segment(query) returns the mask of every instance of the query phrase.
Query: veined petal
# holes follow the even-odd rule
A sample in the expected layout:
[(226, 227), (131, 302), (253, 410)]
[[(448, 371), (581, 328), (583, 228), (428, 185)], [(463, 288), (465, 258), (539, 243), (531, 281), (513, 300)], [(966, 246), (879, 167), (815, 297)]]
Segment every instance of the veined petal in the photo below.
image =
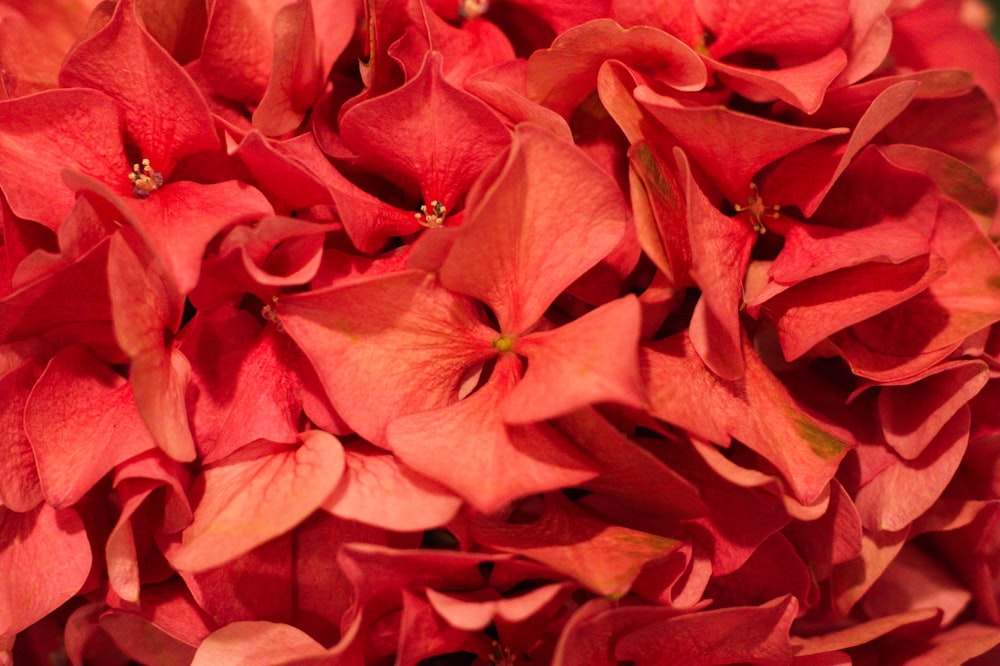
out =
[(98, 33), (77, 45), (69, 55), (60, 74), (60, 85), (96, 88), (113, 97), (122, 111), (130, 138), (145, 157), (167, 178), (182, 157), (202, 152), (219, 150), (220, 145), (207, 104), (189, 76), (140, 24), (135, 12), (136, 0), (122, 0), (118, 4), (110, 21)]
[(200, 496), (195, 506), (193, 523), (183, 531), (181, 544), (165, 553), (175, 569), (195, 572), (207, 570), (220, 565), (292, 529), (317, 508), (336, 486), (344, 470), (344, 455), (339, 440), (319, 430), (301, 433), (299, 446), (272, 443), (262, 440), (205, 469), (192, 488), (192, 495)]
[[(745, 336), (742, 342), (746, 371), (741, 380), (722, 381), (702, 367), (686, 334), (679, 334), (640, 349), (647, 374), (647, 387), (653, 415), (683, 427), (717, 444), (727, 445), (730, 437), (734, 437), (764, 457), (780, 471), (794, 496), (803, 503), (810, 503), (821, 495), (850, 447), (850, 436), (819, 423), (801, 410), (789, 392), (762, 362)], [(712, 405), (714, 409), (706, 410), (704, 405)]]
[(447, 407), (405, 416), (390, 423), (387, 433), (388, 442), (395, 454), (407, 465), (457, 492), (479, 511), (489, 513), (501, 509), (511, 501), (531, 494), (578, 485), (596, 476), (598, 471), (589, 458), (553, 427), (545, 423), (521, 426), (504, 423), (497, 407), (520, 377), (520, 361), (512, 354), (502, 354), (486, 384), (468, 398)]
[(385, 444), (385, 427), (390, 421), (403, 415), (442, 407), (457, 400), (462, 373), (495, 353), (490, 344), (498, 334), (476, 318), (470, 302), (437, 285), (435, 276), (421, 271), (408, 271), (360, 280), (352, 283), (281, 298), (274, 307), (282, 325), (312, 362), (337, 412), (360, 436), (380, 446)]
[(526, 424), (561, 416), (588, 405), (607, 402), (640, 408), (645, 400), (638, 365), (638, 348), (641, 320), (641, 310), (638, 300), (632, 295), (608, 303), (565, 325), (546, 331), (533, 333), (514, 341), (515, 352), (528, 358), (528, 367), (522, 379), (502, 403), (502, 413), (507, 424)]
[(499, 174), (489, 172), (494, 182), (480, 182), (467, 203), (467, 215), (459, 236), (441, 269), (441, 283), (450, 289), (479, 298), (494, 310), (503, 333), (521, 334), (534, 324), (560, 293), (613, 250), (623, 238), (628, 211), (616, 182), (578, 148), (531, 124), (519, 125)]

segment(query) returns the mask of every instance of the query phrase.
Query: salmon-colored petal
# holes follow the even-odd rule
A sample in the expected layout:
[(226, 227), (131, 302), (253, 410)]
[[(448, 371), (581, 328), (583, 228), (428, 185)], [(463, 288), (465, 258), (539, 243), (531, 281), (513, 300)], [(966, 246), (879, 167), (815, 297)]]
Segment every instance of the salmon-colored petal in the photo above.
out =
[(673, 552), (680, 544), (676, 540), (607, 523), (588, 514), (557, 494), (548, 494), (546, 498), (545, 513), (533, 523), (513, 524), (484, 516), (473, 519), (473, 536), (479, 543), (501, 552), (516, 553), (540, 562), (573, 579), (597, 593), (612, 598), (619, 598), (626, 594), (644, 565)]
[(354, 444), (346, 452), (346, 470), (340, 486), (324, 503), (323, 508), (339, 518), (357, 521), (391, 530), (409, 532), (431, 529), (442, 526), (452, 519), (461, 507), (461, 500), (442, 486), (401, 464), (392, 454), (367, 446)]
[(302, 631), (290, 625), (263, 621), (245, 621), (231, 623), (212, 633), (201, 644), (194, 655), (192, 666), (277, 666), (291, 661), (322, 657), (327, 653), (324, 647)]
[[(43, 492), (48, 502), (58, 508), (74, 504), (117, 464), (156, 446), (138, 411), (131, 385), (82, 346), (65, 348), (53, 357), (33, 389), (25, 407), (25, 431), (33, 449)], [(86, 448), (79, 445), (81, 440), (88, 442)]]
[(433, 276), (421, 271), (407, 271), (355, 281), (347, 284), (280, 298), (274, 308), (284, 328), (314, 365), (325, 389), (339, 415), (365, 439), (381, 446), (385, 443), (385, 428), (391, 420), (406, 414), (442, 407), (456, 400), (463, 373), (495, 353), (490, 345), (497, 333), (477, 320), (470, 302), (440, 287)]
[(534, 325), (559, 293), (611, 252), (624, 236), (627, 214), (621, 192), (613, 180), (579, 148), (527, 123), (516, 128), (513, 144), (496, 175), (491, 172), (492, 181), (482, 182), (470, 197), (468, 214), (459, 237), (441, 269), (441, 282), (450, 289), (476, 297), (491, 306), (503, 333), (518, 335)]
[(35, 458), (24, 428), (24, 408), (31, 391), (43, 369), (42, 358), (32, 358), (30, 345), (14, 344), (0, 346), (0, 393), (6, 397), (0, 406), (0, 504), (14, 511), (26, 512), (38, 505), (43, 499)]
[(7, 580), (0, 590), (0, 635), (14, 635), (37, 621), (77, 594), (87, 579), (92, 563), (91, 547), (79, 514), (72, 508), (57, 510), (44, 503), (26, 513), (17, 513), (5, 508), (0, 508), (0, 543), (5, 544), (0, 550), (0, 568), (7, 573)]
[(192, 495), (197, 498), (193, 523), (184, 530), (180, 544), (166, 553), (175, 569), (196, 572), (220, 565), (293, 528), (319, 507), (338, 483), (344, 468), (343, 449), (335, 437), (320, 431), (309, 431), (300, 435), (301, 445), (291, 446), (260, 441), (205, 469), (192, 490)]
[[(597, 470), (586, 456), (548, 423), (517, 425), (504, 423), (497, 407), (520, 378), (520, 360), (508, 353), (500, 356), (490, 378), (484, 386), (467, 398), (445, 408), (413, 414), (392, 421), (387, 431), (388, 444), (403, 463), (456, 492), (478, 510), (487, 513), (499, 510), (515, 499), (540, 492), (577, 485), (596, 476)], [(452, 461), (447, 465), (441, 465), (442, 460)]]
[[(198, 153), (218, 150), (220, 146), (207, 104), (189, 76), (140, 24), (136, 12), (136, 0), (125, 0), (118, 4), (109, 23), (93, 36), (77, 45), (67, 58), (60, 73), (60, 84), (65, 87), (79, 86), (99, 89), (113, 98), (121, 110), (130, 139), (141, 154), (141, 158), (149, 159), (153, 168), (168, 178), (181, 158)], [(169, 95), (160, 94), (163, 89), (172, 91)]]
[(516, 340), (513, 350), (528, 359), (528, 368), (524, 376), (503, 402), (502, 411), (506, 422), (514, 424), (526, 424), (561, 416), (588, 405), (607, 402), (640, 408), (644, 399), (638, 364), (638, 348), (641, 314), (638, 301), (633, 297), (626, 297), (606, 304), (561, 327), (531, 334)]

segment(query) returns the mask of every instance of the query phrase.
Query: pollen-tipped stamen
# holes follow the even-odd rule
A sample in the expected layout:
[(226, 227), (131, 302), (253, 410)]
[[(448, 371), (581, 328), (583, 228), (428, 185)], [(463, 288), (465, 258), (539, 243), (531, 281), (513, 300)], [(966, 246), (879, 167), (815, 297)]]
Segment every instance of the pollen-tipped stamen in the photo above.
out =
[(512, 351), (515, 341), (515, 337), (503, 334), (491, 342), (491, 345), (497, 352), (504, 353)]
[(489, 0), (459, 0), (458, 5), (458, 13), (461, 18), (468, 20), (478, 18), (487, 12), (490, 6)]
[(750, 215), (754, 230), (760, 234), (764, 234), (767, 230), (762, 221), (763, 216), (770, 216), (775, 219), (778, 219), (780, 215), (780, 206), (776, 205), (772, 206), (766, 206), (760, 196), (758, 186), (751, 181), (750, 186), (752, 193), (748, 200), (746, 206), (735, 204), (735, 208), (737, 212), (746, 212)]
[(435, 200), (430, 202), (430, 211), (427, 205), (421, 205), (420, 212), (415, 213), (415, 217), (421, 225), (427, 228), (437, 228), (443, 226), (444, 221), (447, 213), (447, 208), (440, 202)]
[(133, 186), (134, 195), (138, 198), (146, 198), (154, 191), (161, 187), (164, 181), (162, 173), (154, 171), (150, 164), (150, 159), (142, 159), (140, 163), (133, 164), (132, 172), (128, 174)]

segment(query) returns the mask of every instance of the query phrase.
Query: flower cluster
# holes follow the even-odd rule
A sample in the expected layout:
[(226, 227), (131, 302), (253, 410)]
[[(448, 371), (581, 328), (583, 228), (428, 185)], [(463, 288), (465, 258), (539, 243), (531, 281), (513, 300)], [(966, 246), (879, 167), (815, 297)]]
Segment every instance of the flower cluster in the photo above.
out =
[(959, 663), (1000, 658), (1000, 231), (998, 219), (1000, 64), (976, 0), (218, 0), (0, 1), (0, 572), (0, 663), (259, 665), (506, 665)]

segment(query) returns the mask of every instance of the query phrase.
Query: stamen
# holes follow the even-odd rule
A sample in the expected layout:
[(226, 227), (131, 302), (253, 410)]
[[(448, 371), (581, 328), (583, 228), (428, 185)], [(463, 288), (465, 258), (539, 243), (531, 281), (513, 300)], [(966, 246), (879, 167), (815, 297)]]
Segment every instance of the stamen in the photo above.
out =
[(275, 325), (278, 332), (284, 332), (283, 326), (278, 316), (275, 308), (278, 302), (278, 296), (274, 295), (272, 298), (270, 304), (265, 304), (262, 308), (261, 314), (263, 318)]
[(756, 184), (751, 181), (750, 186), (752, 193), (747, 202), (747, 206), (735, 204), (735, 208), (737, 212), (748, 212), (751, 218), (754, 230), (763, 235), (767, 230), (763, 223), (761, 218), (765, 216), (770, 216), (777, 220), (780, 215), (780, 206), (776, 205), (772, 206), (765, 206), (759, 194), (759, 190)]
[(492, 649), (492, 653), (489, 657), (489, 664), (496, 666), (515, 666), (516, 656), (509, 647), (501, 645), (498, 641), (493, 640), (491, 644)]
[(146, 198), (154, 191), (163, 185), (164, 179), (162, 173), (154, 171), (150, 164), (150, 159), (142, 159), (141, 164), (138, 163), (133, 165), (132, 171), (129, 175), (129, 179), (133, 184), (133, 190), (136, 197), (142, 199)]
[(461, 18), (468, 20), (478, 18), (488, 11), (490, 5), (489, 0), (459, 0), (459, 4), (458, 13)]
[(430, 212), (426, 205), (421, 205), (419, 213), (415, 213), (415, 217), (421, 225), (427, 228), (438, 228), (442, 226), (448, 209), (440, 202), (435, 200), (430, 203)]
[(491, 343), (491, 346), (500, 353), (510, 352), (513, 348), (515, 340), (514, 336), (502, 335)]

